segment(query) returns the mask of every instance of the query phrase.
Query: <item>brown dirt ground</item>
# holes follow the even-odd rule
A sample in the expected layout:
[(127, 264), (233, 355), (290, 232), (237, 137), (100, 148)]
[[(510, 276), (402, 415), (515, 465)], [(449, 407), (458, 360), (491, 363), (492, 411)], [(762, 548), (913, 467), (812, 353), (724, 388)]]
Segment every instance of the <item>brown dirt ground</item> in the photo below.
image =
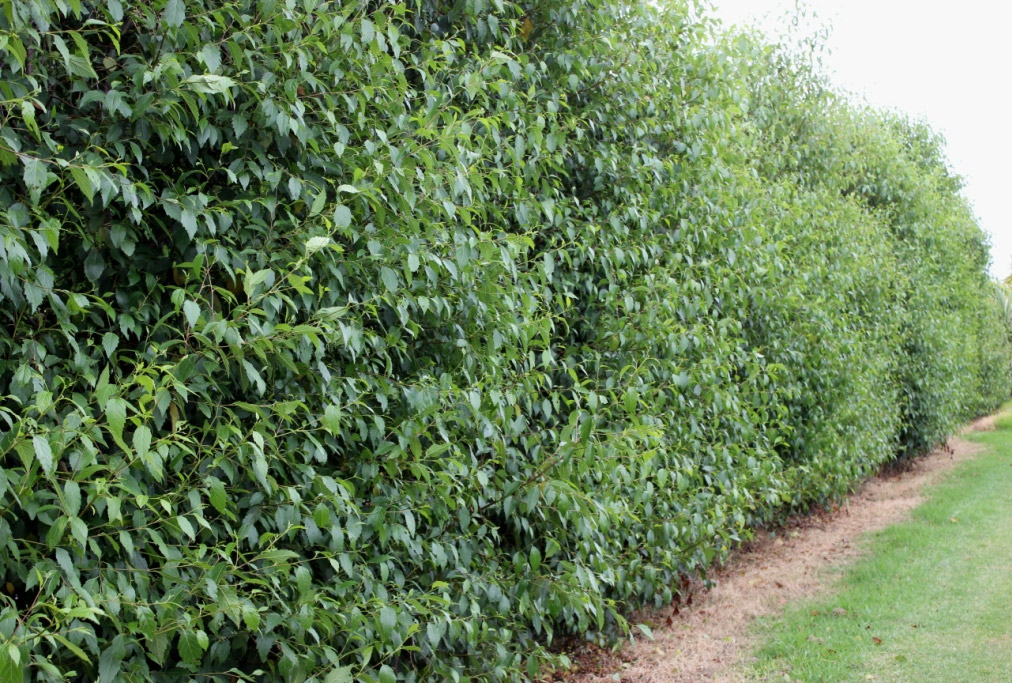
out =
[[(868, 480), (841, 507), (798, 519), (776, 533), (759, 532), (756, 539), (732, 555), (726, 564), (711, 575), (717, 586), (708, 590), (697, 584), (687, 605), (647, 611), (634, 615), (630, 622), (652, 624), (655, 640), (640, 639), (615, 653), (584, 644), (569, 650), (575, 668), (554, 679), (578, 683), (632, 682), (655, 683), (742, 680), (741, 670), (751, 650), (750, 622), (758, 616), (777, 614), (785, 605), (831, 589), (833, 575), (826, 570), (852, 561), (864, 551), (859, 537), (902, 520), (922, 501), (922, 489), (940, 480), (953, 466), (983, 449), (980, 445), (955, 437), (942, 447), (915, 461), (905, 471), (882, 474)], [(963, 431), (994, 429), (994, 416), (973, 422)]]

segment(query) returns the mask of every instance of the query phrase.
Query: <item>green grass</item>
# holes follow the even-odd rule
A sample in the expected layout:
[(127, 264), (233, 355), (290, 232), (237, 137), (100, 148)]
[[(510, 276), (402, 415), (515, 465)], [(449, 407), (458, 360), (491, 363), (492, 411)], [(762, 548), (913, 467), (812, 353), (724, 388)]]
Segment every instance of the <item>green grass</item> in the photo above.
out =
[(808, 603), (791, 606), (780, 617), (759, 622), (758, 661), (745, 673), (750, 680), (954, 682), (959, 681), (1012, 681), (1012, 418), (999, 419), (997, 431), (973, 434), (970, 438), (988, 446), (988, 451), (959, 466), (943, 483), (929, 491), (928, 500), (915, 511), (911, 519), (870, 536), (870, 555), (843, 572), (836, 594)]

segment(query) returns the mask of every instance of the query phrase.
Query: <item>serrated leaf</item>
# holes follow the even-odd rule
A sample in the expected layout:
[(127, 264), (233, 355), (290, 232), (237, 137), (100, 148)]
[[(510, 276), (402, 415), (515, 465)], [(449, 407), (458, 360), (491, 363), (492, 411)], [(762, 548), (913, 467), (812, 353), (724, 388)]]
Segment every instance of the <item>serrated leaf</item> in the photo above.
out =
[(105, 270), (105, 262), (98, 250), (92, 249), (89, 253), (85, 260), (84, 265), (86, 277), (92, 282), (97, 282)]
[(186, 231), (189, 238), (194, 239), (198, 229), (197, 215), (192, 209), (183, 209), (180, 214), (179, 221)]
[(49, 175), (46, 163), (38, 159), (25, 157), (22, 157), (22, 162), (25, 167), (23, 173), (23, 181), (31, 193), (40, 193), (48, 185)]
[(62, 547), (57, 547), (54, 553), (58, 564), (69, 582), (75, 587), (80, 586), (78, 571), (66, 549)]
[(121, 642), (121, 637), (114, 640), (113, 644), (104, 648), (99, 660), (99, 679), (100, 683), (112, 683), (118, 679), (122, 662), (126, 652)]
[(300, 595), (305, 595), (310, 589), (312, 582), (312, 577), (310, 571), (304, 566), (298, 566), (295, 573), (296, 579), (296, 584)]
[[(79, 647), (68, 640), (63, 636), (55, 632), (47, 635), (61, 644), (61, 646), (89, 665), (91, 665), (91, 661), (87, 654)], [(4, 678), (0, 674), (0, 680), (9, 680)]]
[(396, 273), (391, 269), (384, 266), (381, 270), (380, 276), (383, 283), (387, 290), (392, 293), (396, 291), (399, 285), (399, 280)]
[(163, 15), (164, 22), (170, 27), (180, 27), (185, 19), (186, 13), (185, 4), (183, 0), (168, 0)]
[(227, 506), (227, 494), (223, 482), (217, 479), (211, 479), (208, 484), (208, 499), (212, 506), (220, 513), (225, 513)]
[(107, 0), (107, 4), (109, 9), (110, 15), (114, 22), (120, 22), (123, 18), (123, 8), (120, 0)]
[(89, 203), (93, 201), (94, 197), (94, 187), (91, 180), (82, 168), (75, 166), (71, 166), (70, 171), (73, 181), (85, 196)]
[(55, 463), (51, 447), (47, 439), (41, 435), (35, 435), (32, 440), (35, 458), (39, 463), (46, 475), (51, 475), (55, 468)]
[(269, 468), (266, 460), (262, 454), (257, 454), (253, 460), (252, 467), (255, 478), (260, 484), (266, 487), (268, 485), (267, 476)]
[(193, 525), (183, 516), (181, 515), (176, 517), (176, 521), (183, 533), (192, 541), (195, 539), (195, 531)]
[(133, 446), (139, 458), (144, 459), (148, 454), (152, 439), (152, 435), (150, 430), (146, 425), (142, 425), (135, 430), (133, 437)]
[(0, 681), (4, 681), (19, 682), (23, 680), (24, 675), (21, 662), (14, 660), (6, 646), (0, 649)]
[(248, 130), (248, 122), (244, 116), (237, 114), (232, 117), (231, 122), (234, 133), (237, 138), (241, 137), (246, 130)]
[(385, 606), (380, 610), (378, 623), (380, 634), (384, 641), (389, 641), (394, 629), (397, 624), (397, 612), (393, 607)]
[(360, 24), (361, 30), (361, 37), (363, 44), (369, 44), (375, 39), (375, 26), (371, 20), (363, 19)]
[(328, 246), (331, 242), (330, 237), (318, 236), (308, 240), (305, 245), (307, 255), (313, 254)]
[(339, 406), (333, 405), (328, 405), (321, 420), (324, 427), (327, 431), (336, 436), (340, 434), (341, 430), (341, 410)]
[(244, 288), (248, 296), (252, 297), (252, 294), (259, 285), (264, 284), (273, 273), (272, 269), (262, 269), (245, 275)]
[(182, 308), (183, 308), (184, 315), (188, 324), (191, 328), (195, 328), (199, 318), (201, 310), (199, 304), (192, 300), (186, 300), (183, 304)]
[(322, 211), (326, 204), (327, 194), (325, 190), (316, 195), (311, 206), (308, 216), (313, 217), (319, 215)]
[(353, 683), (354, 680), (351, 666), (344, 666), (330, 671), (325, 678), (325, 683)]
[(68, 480), (64, 486), (64, 500), (66, 511), (70, 516), (74, 516), (78, 515), (81, 509), (82, 499), (79, 485), (74, 480)]
[(200, 53), (205, 65), (210, 72), (216, 72), (219, 68), (221, 64), (221, 52), (217, 44), (211, 43), (206, 43), (201, 49)]
[(119, 343), (119, 336), (112, 332), (108, 332), (103, 335), (102, 342), (103, 347), (108, 358), (111, 359), (113, 354), (118, 347)]
[(212, 74), (204, 74), (200, 75), (192, 75), (182, 82), (195, 92), (203, 94), (230, 94), (230, 89), (238, 84), (232, 78), (224, 76)]
[(336, 227), (341, 228), (346, 228), (351, 224), (352, 216), (350, 209), (344, 205), (339, 205), (335, 207), (333, 217)]
[(429, 642), (433, 649), (437, 648), (442, 636), (442, 630), (438, 623), (431, 623), (427, 625), (426, 630)]
[(243, 623), (249, 631), (257, 631), (260, 624), (260, 616), (253, 608), (244, 608), (242, 614)]
[(79, 546), (83, 548), (86, 547), (88, 536), (88, 526), (78, 517), (69, 517), (69, 524), (72, 535)]
[(127, 404), (122, 398), (113, 397), (106, 402), (105, 411), (108, 428), (111, 434), (118, 444), (125, 447), (123, 440), (123, 431), (126, 420)]
[(184, 663), (194, 665), (200, 661), (203, 655), (204, 650), (195, 630), (187, 629), (182, 629), (179, 633), (179, 639), (177, 647), (178, 652)]
[(419, 258), (417, 254), (412, 253), (408, 255), (407, 262), (409, 270), (413, 273), (418, 271), (420, 266), (420, 262)]

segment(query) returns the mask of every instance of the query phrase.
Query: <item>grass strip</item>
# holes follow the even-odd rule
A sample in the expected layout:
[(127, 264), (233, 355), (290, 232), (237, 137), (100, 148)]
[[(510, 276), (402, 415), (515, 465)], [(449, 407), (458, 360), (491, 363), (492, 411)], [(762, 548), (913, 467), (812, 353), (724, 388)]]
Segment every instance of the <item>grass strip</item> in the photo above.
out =
[(870, 536), (870, 555), (844, 570), (837, 594), (789, 607), (780, 617), (759, 621), (761, 642), (756, 661), (745, 674), (749, 680), (847, 681), (1012, 681), (1012, 480), (1012, 417), (999, 418), (996, 431), (974, 433), (968, 438), (986, 445), (989, 450), (958, 466), (943, 482), (929, 491), (927, 501), (915, 510), (910, 521), (892, 526)]

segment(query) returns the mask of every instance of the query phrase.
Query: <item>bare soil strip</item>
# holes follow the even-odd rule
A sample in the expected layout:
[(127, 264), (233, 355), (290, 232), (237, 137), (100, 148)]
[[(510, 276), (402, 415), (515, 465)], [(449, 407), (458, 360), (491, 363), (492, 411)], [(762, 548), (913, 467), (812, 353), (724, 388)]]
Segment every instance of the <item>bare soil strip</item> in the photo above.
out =
[[(576, 667), (559, 678), (576, 683), (602, 683), (615, 681), (653, 683), (741, 680), (741, 665), (751, 649), (750, 622), (758, 616), (777, 614), (786, 603), (808, 598), (830, 589), (834, 573), (826, 570), (852, 561), (864, 551), (859, 537), (903, 520), (922, 500), (922, 489), (936, 482), (956, 464), (983, 450), (983, 446), (955, 437), (947, 445), (916, 461), (904, 472), (880, 475), (868, 480), (838, 509), (802, 518), (773, 536), (760, 532), (758, 538), (732, 556), (726, 565), (711, 576), (718, 581), (715, 588), (696, 590), (689, 605), (647, 611), (634, 616), (630, 623), (652, 624), (655, 640), (640, 639), (615, 653), (584, 645), (571, 654)], [(965, 431), (993, 428), (993, 417), (974, 422)]]

